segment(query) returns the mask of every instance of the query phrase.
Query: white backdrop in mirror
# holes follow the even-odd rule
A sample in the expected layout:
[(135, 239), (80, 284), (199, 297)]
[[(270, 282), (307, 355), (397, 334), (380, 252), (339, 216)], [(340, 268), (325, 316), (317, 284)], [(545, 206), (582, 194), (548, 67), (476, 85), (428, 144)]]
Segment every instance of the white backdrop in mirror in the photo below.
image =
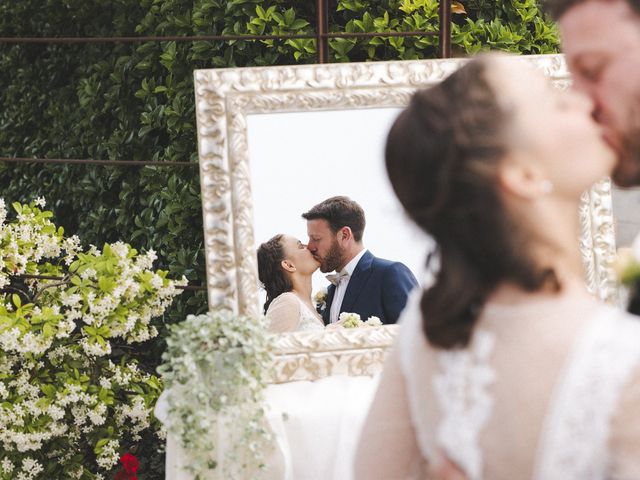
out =
[[(405, 263), (421, 282), (427, 252), (433, 242), (407, 219), (389, 183), (384, 166), (384, 147), (388, 131), (399, 112), (400, 108), (377, 108), (373, 109), (287, 113), (254, 114), (247, 117), (248, 141), (254, 214), (254, 235), (256, 246), (278, 233), (292, 234), (307, 243), (306, 223), (301, 214), (326, 198), (336, 195), (347, 195), (364, 207), (367, 222), (364, 237), (364, 245), (376, 256)], [(317, 271), (313, 279), (313, 292), (328, 285), (324, 275)]]

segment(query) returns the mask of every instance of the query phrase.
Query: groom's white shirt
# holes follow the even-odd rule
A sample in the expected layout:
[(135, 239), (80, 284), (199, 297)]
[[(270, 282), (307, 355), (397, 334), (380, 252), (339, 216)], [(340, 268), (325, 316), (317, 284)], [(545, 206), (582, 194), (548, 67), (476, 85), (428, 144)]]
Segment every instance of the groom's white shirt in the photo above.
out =
[(339, 272), (340, 278), (336, 287), (330, 309), (330, 323), (336, 323), (339, 319), (340, 309), (351, 277), (358, 263), (367, 250), (365, 247), (361, 252), (360, 252)]

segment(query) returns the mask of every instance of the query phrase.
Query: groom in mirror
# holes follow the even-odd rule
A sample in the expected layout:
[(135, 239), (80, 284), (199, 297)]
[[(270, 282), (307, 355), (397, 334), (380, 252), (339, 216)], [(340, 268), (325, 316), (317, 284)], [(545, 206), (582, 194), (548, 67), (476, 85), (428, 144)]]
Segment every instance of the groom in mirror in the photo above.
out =
[(372, 316), (378, 317), (384, 324), (395, 323), (406, 303), (408, 294), (418, 284), (412, 272), (404, 264), (376, 257), (364, 247), (362, 239), (365, 226), (365, 213), (359, 204), (345, 196), (336, 196), (321, 202), (302, 215), (307, 221), (308, 249), (320, 264), (320, 270), (324, 273), (335, 271), (337, 274), (327, 276), (331, 283), (327, 292), (326, 307), (322, 313), (325, 324), (336, 323), (341, 312), (358, 313), (363, 321)]

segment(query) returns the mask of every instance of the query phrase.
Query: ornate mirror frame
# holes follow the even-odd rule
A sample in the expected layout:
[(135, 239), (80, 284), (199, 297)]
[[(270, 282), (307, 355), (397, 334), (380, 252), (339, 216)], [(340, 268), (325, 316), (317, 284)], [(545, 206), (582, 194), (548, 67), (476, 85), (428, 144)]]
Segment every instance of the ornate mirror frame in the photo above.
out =
[[(406, 105), (412, 92), (440, 81), (466, 61), (462, 59), (432, 60), (195, 70), (194, 76), (207, 277), (208, 301), (210, 310), (223, 308), (252, 316), (259, 316), (257, 266), (254, 243), (247, 119), (249, 114), (398, 107)], [(373, 373), (381, 364), (385, 350), (392, 342), (397, 330), (396, 326), (386, 326), (372, 331), (342, 331), (317, 334), (295, 333), (280, 335), (276, 341), (279, 356), (274, 382), (319, 378), (339, 371), (352, 375)], [(610, 183), (606, 179), (585, 194), (580, 211), (582, 229), (580, 246), (586, 269), (589, 288), (597, 296), (613, 304), (616, 300), (615, 278), (609, 266), (616, 253)], [(513, 56), (514, 61), (532, 63), (563, 89), (571, 83), (563, 55)]]

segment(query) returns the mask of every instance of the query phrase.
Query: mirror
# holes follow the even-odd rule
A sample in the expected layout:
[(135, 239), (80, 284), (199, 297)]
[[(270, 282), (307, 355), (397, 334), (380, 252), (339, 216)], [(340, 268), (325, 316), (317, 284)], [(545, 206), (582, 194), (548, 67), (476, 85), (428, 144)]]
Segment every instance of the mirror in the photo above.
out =
[[(346, 194), (363, 204), (367, 217), (364, 244), (377, 255), (406, 262), (419, 279), (428, 243), (404, 218), (386, 180), (382, 163), (382, 148), (388, 127), (414, 90), (436, 83), (463, 63), (464, 59), (434, 60), (200, 70), (195, 72), (196, 101), (206, 254), (209, 308), (227, 308), (252, 315), (261, 314), (255, 253), (256, 246), (276, 233), (285, 232), (306, 240), (306, 226), (300, 214), (318, 202), (334, 194)], [(591, 290), (603, 299), (614, 302), (615, 286), (608, 265), (615, 253), (610, 183), (604, 180), (585, 196), (581, 212), (583, 228), (581, 246), (587, 270), (587, 280)], [(562, 55), (541, 55), (517, 58), (541, 69), (562, 88), (571, 82)], [(324, 284), (322, 278), (314, 279), (314, 291)]]

